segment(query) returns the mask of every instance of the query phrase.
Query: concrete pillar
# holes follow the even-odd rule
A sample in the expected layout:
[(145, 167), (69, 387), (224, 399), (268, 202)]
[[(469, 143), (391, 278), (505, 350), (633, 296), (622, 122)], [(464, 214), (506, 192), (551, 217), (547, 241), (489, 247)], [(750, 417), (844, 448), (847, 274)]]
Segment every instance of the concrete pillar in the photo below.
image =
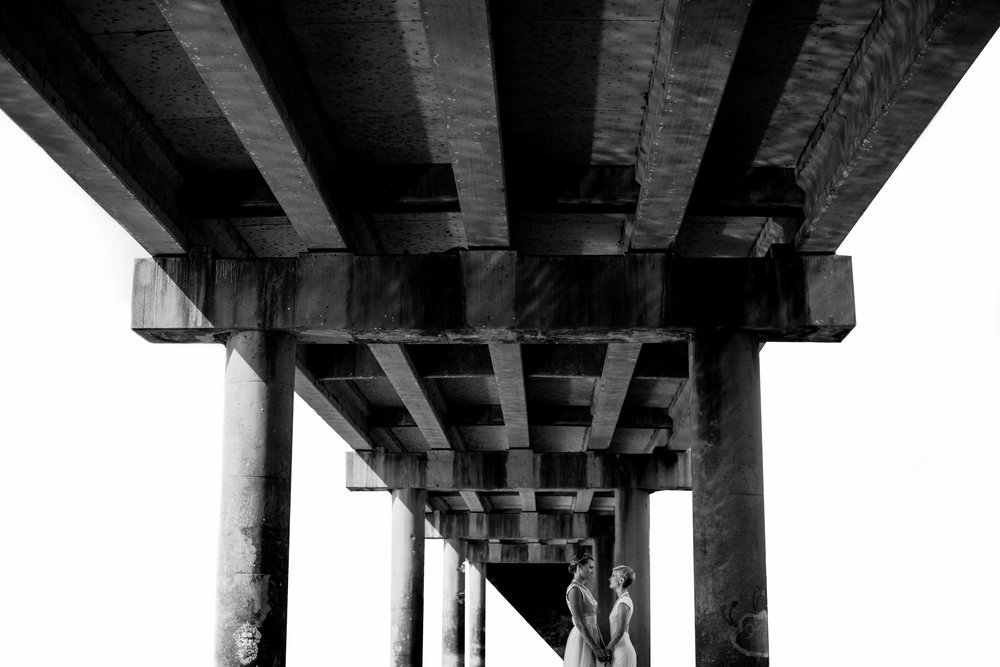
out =
[(418, 667), (422, 665), (423, 637), (424, 529), (425, 523), (426, 489), (405, 488), (392, 491), (391, 577), (390, 586), (391, 601), (390, 618), (390, 667)]
[(466, 596), (467, 618), (467, 625), (468, 667), (485, 667), (486, 659), (485, 631), (486, 627), (486, 564), (468, 562), (467, 567)]
[(693, 429), (692, 458), (696, 656), (698, 667), (768, 666), (764, 513), (758, 343), (754, 334), (736, 331), (696, 332), (690, 345), (690, 380), (693, 384), (691, 414)]
[[(629, 629), (630, 638), (636, 650), (638, 667), (650, 667), (650, 558), (649, 545), (650, 523), (650, 491), (622, 487), (616, 491), (615, 514), (614, 565), (627, 565), (633, 568), (636, 574), (636, 579), (629, 589), (634, 601), (634, 607)], [(605, 579), (611, 575), (609, 570), (601, 574)]]
[(466, 544), (465, 540), (445, 540), (443, 562), (442, 641), (442, 667), (465, 667), (465, 570)]
[(593, 554), (595, 559), (596, 571), (593, 588), (598, 602), (598, 623), (603, 637), (606, 641), (610, 636), (609, 615), (614, 601), (614, 593), (610, 590), (608, 580), (612, 569), (616, 564), (614, 560), (614, 548), (615, 542), (613, 538), (595, 538)]
[(217, 584), (215, 664), (219, 667), (241, 667), (249, 664), (282, 667), (285, 663), (292, 443), (295, 340), (290, 335), (258, 331), (233, 333), (228, 340), (225, 381), (223, 438), (223, 467)]

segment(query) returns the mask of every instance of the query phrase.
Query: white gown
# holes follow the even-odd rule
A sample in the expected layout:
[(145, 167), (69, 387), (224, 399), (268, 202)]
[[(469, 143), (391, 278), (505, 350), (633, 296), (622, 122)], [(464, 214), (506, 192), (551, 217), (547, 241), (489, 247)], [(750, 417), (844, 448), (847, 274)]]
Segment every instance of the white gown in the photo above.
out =
[[(611, 667), (636, 667), (637, 663), (636, 654), (628, 633), (628, 627), (626, 624), (624, 633), (613, 649)], [(617, 629), (621, 623), (625, 623), (627, 614), (623, 607), (627, 606), (629, 610), (634, 609), (633, 600), (627, 595), (622, 595), (615, 603), (609, 616), (611, 636), (615, 636)]]
[[(564, 667), (597, 667), (596, 657), (587, 645), (581, 632), (574, 626), (569, 634), (564, 654)], [(592, 632), (592, 636), (599, 637), (597, 626), (597, 603), (589, 589), (573, 581), (566, 590), (567, 605), (569, 602), (569, 593), (574, 587), (581, 592), (583, 605), (583, 614), (582, 621)]]

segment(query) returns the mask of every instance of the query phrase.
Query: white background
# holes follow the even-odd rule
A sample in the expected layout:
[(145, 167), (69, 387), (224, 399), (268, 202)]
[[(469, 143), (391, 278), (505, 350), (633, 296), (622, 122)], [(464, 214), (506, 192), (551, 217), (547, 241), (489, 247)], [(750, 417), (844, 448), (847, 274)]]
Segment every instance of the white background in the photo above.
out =
[[(768, 344), (761, 355), (772, 666), (1000, 665), (995, 637), (1000, 615), (997, 532), (1000, 387), (1000, 214), (997, 209), (1000, 144), (1000, 44), (995, 38), (840, 249), (854, 258), (858, 326), (842, 345)], [(97, 664), (116, 666), (211, 665), (224, 353), (220, 346), (149, 345), (128, 330), (132, 260), (146, 254), (5, 117), (0, 115), (0, 194), (4, 251), (0, 264), (3, 458), (0, 624), (5, 662), (12, 665)], [(388, 496), (344, 491), (344, 445), (301, 401), (296, 403), (288, 663), (291, 667), (327, 664), (385, 665), (388, 653)], [(652, 563), (653, 607), (653, 665), (693, 665), (690, 498), (684, 493), (660, 493), (653, 497)], [(559, 661), (494, 593), (488, 600), (489, 665), (559, 665)], [(439, 664), (440, 548), (427, 547), (427, 665)]]

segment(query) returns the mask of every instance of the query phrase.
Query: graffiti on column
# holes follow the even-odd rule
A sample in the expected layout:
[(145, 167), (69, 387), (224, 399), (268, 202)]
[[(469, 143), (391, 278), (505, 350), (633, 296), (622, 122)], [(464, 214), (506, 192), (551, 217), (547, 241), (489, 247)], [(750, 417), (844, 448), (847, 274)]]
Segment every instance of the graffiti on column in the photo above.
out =
[(739, 602), (735, 600), (729, 603), (728, 608), (724, 604), (721, 609), (723, 615), (730, 628), (729, 640), (732, 645), (741, 654), (753, 657), (769, 658), (768, 639), (767, 608), (762, 604), (764, 595), (759, 589), (754, 593), (753, 610), (741, 613), (737, 616), (737, 609)]
[(236, 646), (236, 655), (242, 665), (247, 665), (256, 660), (258, 653), (258, 645), (262, 637), (260, 632), (257, 627), (249, 622), (244, 622), (233, 634)]

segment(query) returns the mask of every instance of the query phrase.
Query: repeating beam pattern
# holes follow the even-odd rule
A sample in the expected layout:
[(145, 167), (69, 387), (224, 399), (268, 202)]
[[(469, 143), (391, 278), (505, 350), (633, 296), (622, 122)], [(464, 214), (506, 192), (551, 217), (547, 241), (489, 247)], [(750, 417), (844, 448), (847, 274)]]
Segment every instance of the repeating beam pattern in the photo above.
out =
[(265, 179), (303, 243), (311, 250), (348, 248), (364, 253), (377, 252), (377, 242), (363, 224), (352, 226), (344, 211), (338, 208), (338, 195), (333, 186), (344, 179), (322, 115), (309, 92), (310, 88), (278, 13), (266, 0), (156, 0), (161, 11)]
[(595, 394), (592, 404), (593, 421), (588, 435), (586, 448), (593, 450), (607, 449), (610, 445), (632, 377), (633, 370), (638, 360), (641, 348), (641, 344), (617, 344), (613, 343), (608, 345), (602, 376), (595, 387)]
[(640, 140), (637, 174), (640, 189), (631, 248), (645, 250), (670, 248), (673, 244), (682, 222), (749, 11), (750, 0), (665, 0), (647, 104)]
[(514, 513), (480, 513), (446, 514), (432, 512), (427, 515), (426, 538), (485, 540), (489, 539), (516, 540), (564, 539), (574, 540), (614, 536), (614, 517), (610, 515), (579, 513), (575, 514)]
[[(296, 333), (300, 341), (380, 343), (531, 341), (568, 342), (616, 341), (638, 343), (683, 339), (696, 329), (729, 327), (754, 331), (762, 340), (841, 341), (854, 326), (853, 284), (850, 257), (773, 254), (764, 258), (683, 259), (654, 253), (609, 257), (517, 257), (509, 253), (482, 252), (451, 256), (358, 257), (340, 254), (321, 254), (293, 260), (222, 260), (209, 265), (171, 258), (137, 260), (133, 293), (133, 329), (150, 340), (185, 342), (213, 342), (217, 334), (235, 330), (268, 328)], [(464, 259), (479, 254), (496, 261), (475, 260), (471, 276)]]
[(493, 369), (497, 383), (509, 448), (530, 448), (527, 406), (524, 382), (524, 374), (521, 351), (521, 346), (517, 344), (491, 343), (489, 349)]
[[(52, 0), (10, 0), (0, 4), (0, 106), (34, 140), (145, 249), (153, 255), (184, 253), (192, 244), (186, 224), (183, 202), (185, 183), (178, 160), (141, 107), (61, 4)], [(213, 246), (201, 238), (194, 242)]]
[(567, 564), (581, 547), (581, 542), (555, 545), (538, 543), (506, 544), (477, 541), (472, 541), (467, 544), (466, 558), (471, 562), (481, 562), (503, 564)]
[(400, 488), (424, 488), (430, 490), (452, 490), (457, 489), (482, 491), (533, 490), (609, 490), (625, 487), (652, 490), (690, 489), (690, 453), (661, 450), (647, 455), (617, 455), (603, 452), (595, 453), (551, 454), (520, 450), (492, 453), (431, 451), (421, 456), (387, 453), (381, 450), (347, 453), (347, 488), (358, 491), (373, 491)]
[(433, 401), (424, 384), (417, 374), (405, 349), (400, 345), (377, 344), (369, 347), (417, 425), (431, 449), (449, 449), (450, 445), (443, 420), (444, 410), (438, 401)]
[[(594, 420), (590, 409), (585, 406), (533, 404), (530, 409), (532, 417), (531, 424), (537, 426), (574, 426), (591, 427)], [(505, 426), (505, 412), (497, 405), (459, 405), (452, 406), (444, 422), (449, 426)], [(641, 429), (668, 429), (673, 426), (668, 408), (650, 408), (626, 405), (620, 412), (618, 423), (622, 428)], [(398, 428), (419, 427), (417, 421), (407, 409), (398, 407), (371, 408), (368, 421), (371, 428)]]
[(956, 0), (919, 0), (912, 2), (883, 2), (797, 164), (798, 180), (807, 194), (806, 218), (798, 233), (797, 245), (803, 250), (832, 252), (836, 250), (996, 30), (1000, 17), (1000, 2), (967, 3)]
[(419, 0), (425, 31), (430, 48), (434, 74), (444, 113), (454, 172), (469, 247), (510, 246), (508, 226), (505, 179), (487, 0)]
[[(423, 379), (481, 378), (503, 375), (505, 383), (519, 378), (552, 378), (601, 377), (607, 352), (604, 344), (559, 345), (533, 344), (522, 345), (498, 344), (490, 346), (427, 344), (406, 348), (417, 371)], [(385, 373), (367, 347), (358, 345), (316, 344), (302, 346), (305, 361), (320, 381), (367, 380), (385, 378)], [(674, 341), (666, 343), (644, 345), (632, 374), (633, 379), (656, 380), (688, 377), (687, 341)], [(506, 367), (508, 355), (516, 356), (521, 375)], [(499, 359), (491, 352), (494, 347), (500, 347)]]

